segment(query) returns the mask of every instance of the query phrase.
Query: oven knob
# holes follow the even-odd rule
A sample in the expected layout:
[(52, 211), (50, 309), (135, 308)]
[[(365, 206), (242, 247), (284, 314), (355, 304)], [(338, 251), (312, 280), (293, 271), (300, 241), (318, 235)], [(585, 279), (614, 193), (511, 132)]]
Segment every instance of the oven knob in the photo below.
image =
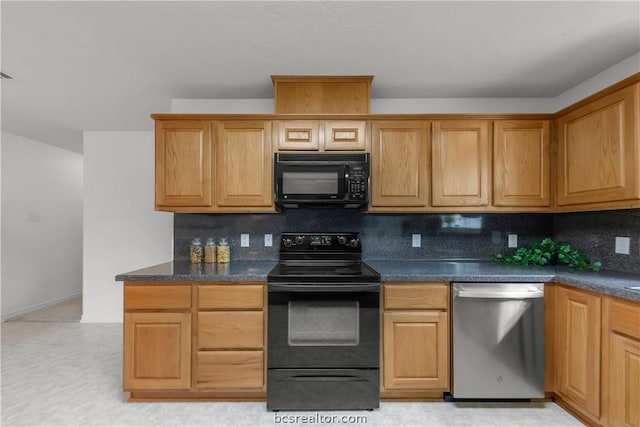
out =
[(344, 245), (347, 243), (347, 240), (345, 236), (338, 236), (337, 239), (339, 244)]
[(349, 241), (349, 245), (352, 247), (357, 247), (359, 243), (359, 239), (355, 238), (353, 238)]
[(284, 246), (286, 247), (290, 247), (292, 244), (292, 242), (290, 238), (284, 238), (283, 241)]
[(295, 243), (299, 245), (303, 243), (304, 241), (304, 236), (303, 236), (300, 235), (295, 237)]

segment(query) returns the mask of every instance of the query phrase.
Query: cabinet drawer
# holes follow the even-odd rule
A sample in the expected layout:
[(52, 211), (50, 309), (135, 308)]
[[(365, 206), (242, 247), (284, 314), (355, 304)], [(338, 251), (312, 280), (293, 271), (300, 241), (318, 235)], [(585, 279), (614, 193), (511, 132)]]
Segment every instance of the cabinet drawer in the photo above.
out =
[(124, 292), (124, 307), (125, 311), (129, 310), (146, 309), (190, 309), (191, 305), (191, 286), (139, 285), (125, 285)]
[(384, 284), (384, 309), (447, 309), (449, 304), (449, 285), (445, 283), (413, 284), (409, 283), (397, 283), (393, 284)]
[(263, 285), (255, 284), (231, 284), (227, 285), (203, 285), (198, 287), (198, 309), (224, 309), (228, 310), (239, 309), (255, 309), (259, 310), (263, 309), (264, 303), (264, 289)]
[(616, 331), (628, 335), (636, 339), (640, 339), (640, 304), (620, 300), (608, 297), (605, 302), (607, 310), (609, 314), (609, 330)]
[(326, 151), (339, 150), (366, 150), (366, 122), (362, 121), (325, 121), (324, 126), (325, 133), (324, 140), (324, 148)]
[(249, 349), (247, 348), (259, 349), (263, 348), (264, 342), (264, 330), (263, 326), (264, 318), (264, 312), (260, 311), (218, 311), (214, 312), (198, 312), (198, 328), (197, 332), (198, 348), (219, 349)]
[(264, 388), (264, 351), (199, 351), (197, 354), (197, 388), (223, 388), (227, 389), (260, 388)]

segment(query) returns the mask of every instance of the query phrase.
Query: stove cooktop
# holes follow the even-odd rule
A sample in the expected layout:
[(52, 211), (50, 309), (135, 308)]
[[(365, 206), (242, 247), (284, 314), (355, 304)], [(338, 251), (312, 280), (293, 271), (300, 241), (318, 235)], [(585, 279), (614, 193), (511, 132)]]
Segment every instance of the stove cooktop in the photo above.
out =
[(268, 275), (268, 281), (273, 282), (307, 282), (311, 281), (316, 282), (366, 282), (368, 283), (380, 281), (380, 274), (363, 262), (347, 262), (337, 261), (333, 263), (325, 261), (316, 263), (310, 261), (304, 262), (294, 262), (280, 261), (271, 271)]
[(271, 271), (268, 275), (268, 282), (306, 283), (310, 282), (329, 283), (365, 283), (380, 282), (380, 274), (364, 263), (361, 258), (362, 249), (359, 233), (352, 232), (308, 233), (282, 233), (280, 241), (280, 261)]

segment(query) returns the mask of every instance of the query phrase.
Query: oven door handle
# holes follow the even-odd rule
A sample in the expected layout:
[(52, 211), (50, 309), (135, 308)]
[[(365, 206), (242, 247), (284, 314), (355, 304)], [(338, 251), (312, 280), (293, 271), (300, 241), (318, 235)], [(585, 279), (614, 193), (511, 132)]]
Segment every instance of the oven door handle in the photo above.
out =
[(380, 284), (378, 283), (353, 285), (354, 284), (337, 284), (313, 285), (294, 283), (268, 283), (268, 292), (281, 292), (304, 293), (329, 292), (352, 292), (380, 292)]
[(293, 382), (324, 382), (328, 381), (337, 382), (358, 382), (369, 381), (365, 378), (349, 375), (296, 375), (285, 379), (286, 381)]

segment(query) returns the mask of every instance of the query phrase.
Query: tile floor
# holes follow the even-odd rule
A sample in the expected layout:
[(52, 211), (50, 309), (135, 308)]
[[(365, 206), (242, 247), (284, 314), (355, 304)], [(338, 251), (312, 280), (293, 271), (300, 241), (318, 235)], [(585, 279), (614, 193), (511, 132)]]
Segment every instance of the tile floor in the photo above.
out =
[(30, 320), (1, 323), (2, 388), (1, 393), (1, 426), (210, 426), (304, 426), (311, 425), (334, 426), (417, 426), (558, 427), (583, 426), (577, 420), (553, 403), (467, 403), (429, 402), (381, 403), (380, 409), (372, 412), (363, 411), (309, 412), (267, 412), (264, 403), (192, 402), (148, 403), (129, 403), (121, 387), (122, 349), (122, 324), (86, 324), (71, 322)]

